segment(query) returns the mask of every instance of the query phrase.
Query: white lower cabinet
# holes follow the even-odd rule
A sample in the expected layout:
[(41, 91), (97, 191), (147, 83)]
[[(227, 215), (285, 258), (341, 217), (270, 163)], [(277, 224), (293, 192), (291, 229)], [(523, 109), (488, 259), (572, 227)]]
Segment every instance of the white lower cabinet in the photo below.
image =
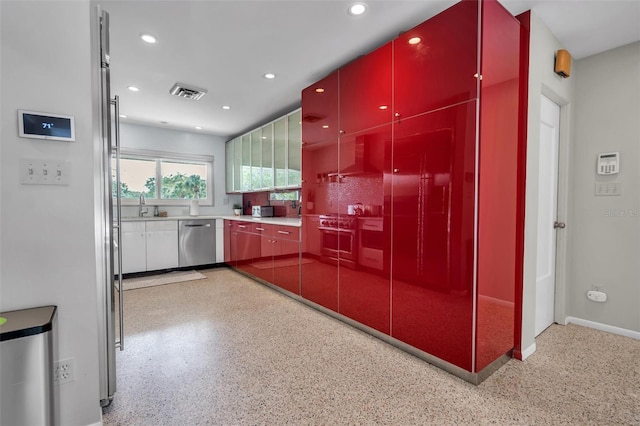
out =
[(178, 267), (178, 228), (176, 219), (165, 221), (144, 221), (122, 222), (122, 274), (173, 268)]
[(122, 274), (147, 271), (146, 240), (145, 222), (122, 222), (122, 238), (121, 242), (122, 258)]
[(178, 267), (179, 258), (178, 251), (178, 226), (177, 221), (150, 221), (146, 222), (146, 270), (148, 271)]

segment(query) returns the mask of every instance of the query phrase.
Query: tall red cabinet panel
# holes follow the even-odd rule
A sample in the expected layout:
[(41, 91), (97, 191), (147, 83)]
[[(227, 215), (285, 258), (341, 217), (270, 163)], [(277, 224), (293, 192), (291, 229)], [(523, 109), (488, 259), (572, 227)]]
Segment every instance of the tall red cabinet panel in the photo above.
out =
[(303, 90), (302, 95), (302, 225), (301, 232), (302, 246), (300, 295), (305, 298), (334, 311), (338, 311), (338, 265), (324, 262), (323, 241), (325, 236), (321, 230), (320, 217), (338, 214), (338, 200), (335, 193), (338, 165), (338, 110), (339, 74), (337, 70), (323, 79)]
[(339, 89), (338, 70), (323, 79), (303, 90), (302, 95), (302, 104), (303, 108), (302, 115), (302, 137), (303, 145), (312, 145), (316, 143), (330, 139), (336, 139), (339, 133), (338, 118), (338, 93)]
[[(338, 312), (338, 269), (337, 260), (333, 262), (326, 261), (329, 257), (326, 251), (327, 240), (334, 238), (333, 234), (329, 235), (322, 230), (323, 226), (321, 217), (337, 215), (339, 201), (337, 197), (338, 142), (336, 138), (318, 142), (308, 143), (303, 140), (302, 155), (302, 194), (303, 204), (302, 227), (301, 296), (334, 311)], [(336, 242), (330, 241), (331, 247), (335, 246)]]
[(342, 134), (348, 134), (392, 122), (392, 43), (388, 43), (366, 55), (357, 59), (340, 69), (339, 74), (339, 118), (339, 125)]
[(497, 358), (514, 347), (515, 290), (517, 263), (523, 260), (516, 258), (518, 193), (519, 105), (520, 84), (527, 84), (520, 80), (520, 22), (495, 1), (484, 1), (482, 11), (483, 36), (482, 41), (482, 76), (480, 98), (479, 186), (478, 190), (477, 299), (476, 370), (480, 371)]
[(471, 370), (473, 307), (473, 244), (474, 180), (474, 146), (475, 130), (476, 100), (427, 113), (402, 121), (395, 126), (393, 146), (392, 203), (392, 226), (393, 234), (392, 255), (392, 303), (393, 311), (391, 336), (467, 370)]
[(478, 3), (474, 1), (463, 1), (444, 11), (398, 37), (393, 43), (394, 65), (394, 111), (402, 119), (439, 108), (477, 98), (477, 75), (479, 68), (479, 59), (477, 54), (478, 36)]
[[(339, 273), (339, 312), (344, 315), (386, 334), (390, 334), (390, 292), (389, 261), (391, 253), (390, 240), (391, 236), (390, 215), (384, 215), (384, 174), (389, 172), (391, 165), (392, 124), (388, 124), (359, 132), (343, 135), (339, 139), (339, 173), (340, 177), (338, 186), (339, 208), (339, 216), (353, 224), (351, 231), (354, 236), (351, 262), (340, 262)], [(363, 209), (349, 212), (349, 206), (360, 205)]]

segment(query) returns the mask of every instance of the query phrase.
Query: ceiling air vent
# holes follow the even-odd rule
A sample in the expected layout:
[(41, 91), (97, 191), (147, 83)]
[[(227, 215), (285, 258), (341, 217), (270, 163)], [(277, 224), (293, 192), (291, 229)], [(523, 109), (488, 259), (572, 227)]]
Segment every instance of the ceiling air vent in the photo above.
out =
[(198, 100), (204, 96), (207, 92), (207, 90), (188, 85), (181, 83), (176, 83), (170, 90), (170, 94), (188, 99)]

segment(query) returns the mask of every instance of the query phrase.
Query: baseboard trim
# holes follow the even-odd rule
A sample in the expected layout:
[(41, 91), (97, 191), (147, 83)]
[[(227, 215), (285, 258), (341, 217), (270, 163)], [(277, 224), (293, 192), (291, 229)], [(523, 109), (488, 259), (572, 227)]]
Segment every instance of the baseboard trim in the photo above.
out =
[(521, 358), (519, 358), (523, 361), (525, 360), (534, 353), (535, 353), (536, 349), (536, 343), (534, 342), (533, 344), (526, 348), (521, 351)]
[(565, 325), (569, 324), (573, 324), (595, 329), (635, 339), (640, 341), (640, 332), (609, 325), (596, 322), (579, 318), (568, 316), (565, 320)]

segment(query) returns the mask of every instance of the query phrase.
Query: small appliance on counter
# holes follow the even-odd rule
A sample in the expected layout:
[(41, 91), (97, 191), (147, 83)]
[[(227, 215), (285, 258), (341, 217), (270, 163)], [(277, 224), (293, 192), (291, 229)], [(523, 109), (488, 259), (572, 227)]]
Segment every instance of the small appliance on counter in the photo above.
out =
[(273, 206), (252, 206), (252, 217), (273, 217), (274, 213), (274, 209)]

